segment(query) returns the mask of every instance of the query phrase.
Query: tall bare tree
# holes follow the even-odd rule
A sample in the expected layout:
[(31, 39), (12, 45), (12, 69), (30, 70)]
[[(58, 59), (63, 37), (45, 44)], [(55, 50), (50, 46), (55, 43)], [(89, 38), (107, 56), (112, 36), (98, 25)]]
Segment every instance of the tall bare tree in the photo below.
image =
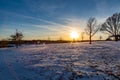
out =
[(116, 13), (114, 14), (110, 17), (108, 17), (106, 21), (101, 25), (101, 31), (105, 31), (106, 32), (115, 38), (115, 41), (118, 41), (118, 37), (120, 36), (120, 13)]
[(23, 35), (20, 31), (19, 33), (17, 29), (15, 34), (10, 36), (12, 41), (14, 41), (17, 49), (18, 47), (19, 46), (21, 45), (21, 41), (23, 37)]
[(89, 21), (88, 19), (87, 25), (85, 29), (86, 34), (89, 36), (89, 44), (91, 44), (92, 40), (92, 38), (99, 29), (99, 26), (96, 25), (96, 21), (97, 22), (95, 18), (89, 18)]

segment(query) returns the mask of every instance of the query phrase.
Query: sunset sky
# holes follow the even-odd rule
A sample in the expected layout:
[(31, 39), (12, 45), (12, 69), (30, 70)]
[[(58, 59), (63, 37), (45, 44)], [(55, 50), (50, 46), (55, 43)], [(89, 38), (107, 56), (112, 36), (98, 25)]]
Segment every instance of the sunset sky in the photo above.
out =
[[(72, 31), (75, 31), (79, 33), (79, 35), (83, 32), (86, 25), (87, 20), (91, 17), (95, 17), (97, 20), (98, 24), (103, 23), (106, 19), (108, 17), (112, 15), (112, 14), (120, 11), (120, 0), (0, 0), (0, 40), (8, 38), (11, 34), (14, 34), (16, 29), (17, 29), (23, 33), (25, 37), (23, 38), (26, 39), (46, 39), (49, 37), (52, 39), (58, 39), (61, 37), (64, 39), (69, 40), (70, 38), (70, 36), (69, 36)], [(94, 39), (98, 39), (100, 35), (104, 36), (106, 34), (99, 33), (95, 35)], [(86, 38), (87, 40), (87, 36), (85, 34)]]

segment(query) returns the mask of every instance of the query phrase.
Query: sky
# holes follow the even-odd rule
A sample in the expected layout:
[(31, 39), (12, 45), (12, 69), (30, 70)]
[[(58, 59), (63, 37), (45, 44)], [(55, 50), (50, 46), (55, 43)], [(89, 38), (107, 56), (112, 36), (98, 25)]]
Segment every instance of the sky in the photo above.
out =
[[(69, 40), (71, 31), (75, 31), (79, 33), (80, 36), (83, 31), (84, 33), (84, 29), (86, 26), (87, 20), (91, 17), (95, 17), (97, 21), (97, 24), (102, 24), (108, 17), (113, 15), (115, 13), (120, 11), (120, 0), (0, 0), (0, 40), (9, 38), (9, 36), (15, 33), (16, 29), (24, 34), (24, 38), (25, 40), (42, 39), (47, 39), (48, 37), (51, 39), (58, 39), (61, 37), (62, 39)], [(103, 38), (107, 35), (99, 32), (94, 37), (94, 39), (98, 39), (100, 35), (104, 37)], [(86, 37), (87, 40), (87, 35), (85, 35)]]

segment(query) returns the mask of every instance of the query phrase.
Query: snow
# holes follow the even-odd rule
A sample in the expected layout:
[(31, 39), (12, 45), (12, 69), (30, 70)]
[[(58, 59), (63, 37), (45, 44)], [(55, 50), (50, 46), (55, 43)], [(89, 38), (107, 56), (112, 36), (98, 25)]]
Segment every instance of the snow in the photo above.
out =
[(93, 42), (93, 44), (91, 45), (87, 43), (89, 42), (73, 43), (53, 44), (49, 44), (31, 45), (24, 45), (18, 48), (1, 48), (0, 51), (0, 80), (120, 80), (120, 42), (104, 41), (99, 41), (101, 42)]

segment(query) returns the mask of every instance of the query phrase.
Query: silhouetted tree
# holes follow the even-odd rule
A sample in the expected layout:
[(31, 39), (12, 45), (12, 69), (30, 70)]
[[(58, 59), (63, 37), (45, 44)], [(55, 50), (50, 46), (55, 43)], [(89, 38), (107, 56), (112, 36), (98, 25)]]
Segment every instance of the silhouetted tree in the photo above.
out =
[(21, 45), (21, 41), (23, 37), (23, 36), (22, 32), (18, 32), (17, 29), (15, 34), (10, 36), (12, 41), (14, 41), (16, 46), (16, 48), (19, 48), (17, 47)]
[(92, 38), (99, 29), (99, 26), (96, 25), (96, 21), (97, 22), (95, 18), (89, 18), (88, 23), (87, 21), (87, 25), (85, 29), (86, 34), (89, 36), (89, 44), (91, 44)]
[(59, 41), (62, 41), (62, 37), (61, 38), (60, 36)]
[(102, 36), (100, 35), (99, 39), (102, 40)]
[(81, 35), (81, 41), (85, 40), (84, 39), (84, 32), (82, 32)]
[(116, 13), (114, 14), (110, 17), (108, 17), (106, 21), (101, 25), (101, 31), (104, 31), (113, 36), (114, 36), (116, 42), (117, 40), (118, 42), (118, 35), (120, 35), (120, 13)]
[(48, 41), (52, 40), (50, 39), (52, 38), (48, 37)]

